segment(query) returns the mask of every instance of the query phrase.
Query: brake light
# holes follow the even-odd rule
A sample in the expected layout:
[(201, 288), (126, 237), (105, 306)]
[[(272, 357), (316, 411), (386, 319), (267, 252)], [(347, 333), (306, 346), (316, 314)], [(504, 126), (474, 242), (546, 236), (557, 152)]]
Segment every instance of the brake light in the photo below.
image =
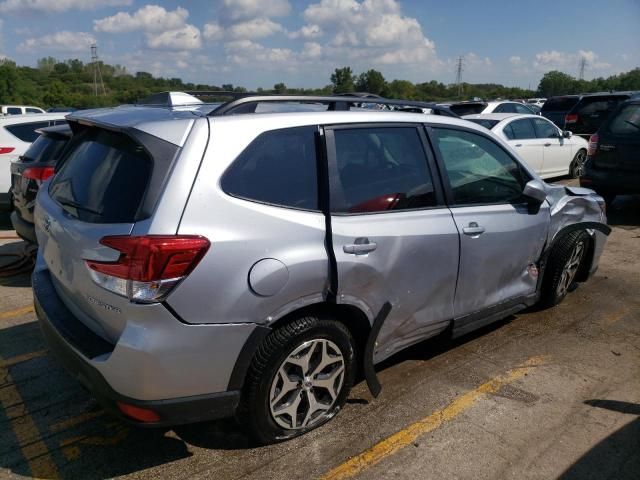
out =
[(572, 124), (577, 122), (579, 117), (578, 118), (578, 114), (567, 114), (565, 117), (565, 124)]
[(592, 156), (596, 154), (598, 148), (599, 138), (598, 134), (594, 134), (592, 135), (591, 135), (588, 141), (587, 155)]
[(13, 147), (0, 147), (0, 154), (7, 154), (12, 152), (16, 149)]
[(43, 181), (49, 178), (54, 175), (55, 171), (55, 167), (32, 167), (24, 170), (22, 174), (23, 177), (29, 179)]
[(116, 403), (120, 411), (128, 417), (141, 422), (146, 423), (154, 423), (159, 421), (160, 417), (157, 412), (150, 409), (140, 407), (117, 401)]
[(110, 236), (100, 239), (101, 244), (119, 251), (122, 255), (114, 262), (106, 262), (85, 260), (93, 280), (102, 287), (119, 295), (127, 297), (131, 302), (146, 303), (155, 303), (163, 300), (178, 283), (191, 273), (210, 247), (210, 241), (203, 237), (182, 235), (166, 236)]

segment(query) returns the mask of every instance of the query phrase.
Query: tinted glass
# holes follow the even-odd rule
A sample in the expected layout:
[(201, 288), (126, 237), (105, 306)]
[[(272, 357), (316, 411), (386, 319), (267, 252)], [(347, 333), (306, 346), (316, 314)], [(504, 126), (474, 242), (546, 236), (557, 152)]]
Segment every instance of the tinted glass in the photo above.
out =
[(535, 126), (536, 133), (538, 138), (559, 138), (559, 133), (557, 127), (551, 123), (543, 119), (537, 119), (532, 119)]
[(37, 129), (44, 128), (49, 126), (48, 120), (43, 122), (39, 122), (25, 123), (5, 126), (6, 131), (7, 130), (16, 137), (25, 142), (31, 143), (37, 139), (39, 135), (36, 131)]
[(7, 114), (10, 115), (18, 115), (22, 114), (22, 109), (18, 107), (8, 107), (7, 110)]
[(221, 184), (224, 191), (231, 195), (255, 201), (289, 207), (318, 211), (317, 176), (315, 138), (316, 127), (300, 127), (266, 132), (257, 137), (240, 155), (224, 175)]
[(532, 139), (536, 138), (536, 134), (534, 128), (529, 119), (522, 119), (511, 122), (509, 125), (511, 128), (511, 138), (507, 133), (507, 137), (511, 139), (516, 140)]
[(472, 104), (454, 104), (449, 106), (449, 109), (456, 114), (460, 116), (483, 113), (482, 112), (486, 108), (486, 104), (482, 103)]
[(43, 113), (42, 110), (34, 108), (26, 108), (26, 113)]
[(134, 222), (152, 173), (153, 161), (142, 147), (124, 135), (103, 131), (93, 131), (74, 140), (62, 166), (50, 185), (49, 193), (67, 212), (83, 221), (93, 223), (127, 223)]
[(526, 114), (532, 114), (533, 112), (533, 110), (527, 106), (526, 106), (522, 104), (514, 104), (514, 107), (517, 113)]
[(432, 178), (428, 169), (426, 157), (418, 130), (413, 127), (341, 129), (334, 131), (336, 150), (337, 175), (339, 179), (338, 191), (332, 191), (332, 211), (340, 213), (360, 213), (422, 208), (436, 205), (436, 198)]
[(491, 129), (499, 122), (498, 120), (478, 119), (466, 119), (472, 122), (480, 125), (490, 130)]
[(611, 111), (620, 103), (629, 97), (613, 96), (607, 96), (605, 97), (594, 97), (584, 98), (576, 108), (575, 113), (582, 115), (601, 115)]
[(23, 156), (23, 161), (29, 161), (44, 162), (57, 160), (67, 141), (64, 137), (42, 135), (35, 140), (27, 150)]
[(573, 108), (579, 101), (579, 97), (575, 96), (574, 97), (568, 96), (563, 97), (553, 97), (545, 101), (544, 105), (543, 105), (541, 110), (544, 112), (549, 111), (560, 111), (567, 112)]
[(502, 104), (497, 106), (494, 110), (495, 113), (516, 113), (515, 104), (508, 103), (506, 104)]
[(434, 130), (438, 147), (441, 152), (453, 194), (456, 205), (474, 204), (511, 203), (521, 201), (523, 188), (528, 179), (520, 165), (499, 146), (491, 140), (481, 135), (463, 131), (438, 128)]
[(627, 105), (620, 110), (611, 121), (608, 128), (609, 132), (619, 135), (628, 135), (640, 137), (640, 104), (634, 104), (632, 105)]

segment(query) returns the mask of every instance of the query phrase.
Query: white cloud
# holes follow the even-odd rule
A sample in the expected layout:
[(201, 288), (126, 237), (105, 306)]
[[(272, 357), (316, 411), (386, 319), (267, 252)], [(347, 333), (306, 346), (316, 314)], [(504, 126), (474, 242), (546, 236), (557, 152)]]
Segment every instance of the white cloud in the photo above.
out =
[(320, 26), (313, 24), (305, 25), (298, 30), (293, 32), (288, 32), (287, 36), (292, 39), (304, 38), (305, 39), (314, 39), (322, 36), (324, 32), (323, 31)]
[(288, 0), (223, 0), (224, 12), (226, 16), (233, 20), (246, 19), (251, 19), (261, 17), (278, 17), (288, 15), (291, 9)]
[(254, 19), (234, 24), (228, 27), (227, 31), (231, 38), (238, 39), (257, 39), (266, 37), (283, 31), (283, 27), (279, 24), (272, 21), (266, 18), (257, 18)]
[(552, 50), (550, 51), (544, 51), (536, 54), (533, 64), (534, 68), (540, 71), (546, 71), (554, 69), (563, 69), (573, 71), (578, 70), (581, 59), (585, 59), (587, 63), (587, 69), (599, 70), (603, 70), (611, 68), (611, 64), (599, 60), (599, 56), (593, 51), (580, 50), (576, 53), (571, 53)]
[(75, 52), (84, 52), (88, 53), (90, 44), (96, 43), (96, 39), (90, 33), (82, 32), (62, 31), (36, 38), (28, 38), (17, 46), (17, 51), (29, 53), (44, 51)]
[(87, 10), (92, 10), (105, 7), (128, 6), (132, 4), (133, 0), (5, 0), (0, 3), (0, 13), (44, 12), (58, 13), (74, 9)]
[(150, 48), (155, 49), (186, 50), (199, 49), (202, 45), (200, 32), (198, 28), (192, 25), (187, 25), (178, 29), (170, 30), (157, 34), (147, 34), (147, 44)]
[(519, 56), (512, 56), (509, 58), (509, 62), (514, 66), (520, 66), (524, 63), (523, 59)]
[(301, 60), (312, 60), (317, 59), (321, 57), (323, 52), (323, 47), (319, 43), (313, 42), (306, 42), (300, 56)]
[(94, 21), (94, 30), (98, 32), (116, 33), (129, 31), (142, 30), (146, 32), (157, 32), (180, 29), (184, 26), (189, 15), (189, 11), (181, 7), (177, 7), (175, 11), (168, 11), (163, 7), (156, 5), (146, 5), (132, 14), (125, 12), (119, 12), (115, 15)]
[(214, 41), (221, 40), (224, 35), (224, 28), (217, 23), (206, 23), (203, 28), (203, 35), (205, 39)]
[(243, 65), (261, 63), (267, 68), (279, 68), (280, 65), (289, 63), (295, 61), (295, 55), (293, 51), (289, 49), (277, 48), (269, 48), (247, 39), (235, 40), (225, 43), (225, 49), (228, 61), (238, 65)]

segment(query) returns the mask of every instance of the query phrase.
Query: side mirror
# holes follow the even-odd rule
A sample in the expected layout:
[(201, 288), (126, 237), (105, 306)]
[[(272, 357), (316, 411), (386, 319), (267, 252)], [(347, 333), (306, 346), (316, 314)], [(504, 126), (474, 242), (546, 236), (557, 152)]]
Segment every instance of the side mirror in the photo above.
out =
[(541, 205), (547, 197), (546, 190), (544, 184), (541, 180), (534, 179), (529, 181), (525, 186), (523, 190), (523, 195), (533, 204), (537, 205)]
[(568, 139), (572, 137), (572, 132), (567, 130), (562, 132), (562, 137)]

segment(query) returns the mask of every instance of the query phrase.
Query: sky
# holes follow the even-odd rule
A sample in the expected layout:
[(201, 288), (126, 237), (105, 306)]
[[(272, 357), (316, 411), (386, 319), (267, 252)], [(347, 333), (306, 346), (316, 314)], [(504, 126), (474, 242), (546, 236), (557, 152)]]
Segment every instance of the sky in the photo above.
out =
[(281, 81), (290, 87), (320, 87), (330, 83), (330, 75), (336, 67), (350, 66), (356, 74), (372, 68), (381, 71), (387, 80), (404, 79), (417, 83), (434, 80), (455, 83), (457, 58), (463, 56), (463, 80), (472, 83), (494, 83), (535, 89), (544, 72), (557, 69), (578, 77), (580, 59), (586, 59), (585, 78), (607, 76), (640, 67), (640, 0), (523, 1), (421, 0), (167, 0), (0, 0), (0, 59), (6, 56), (20, 65), (35, 66), (38, 58), (52, 56), (58, 59), (77, 58), (89, 63), (91, 43), (96, 43), (101, 61), (125, 66), (129, 72), (144, 71), (163, 77), (178, 77), (185, 81), (213, 85), (232, 84), (254, 89), (258, 87), (270, 88)]

